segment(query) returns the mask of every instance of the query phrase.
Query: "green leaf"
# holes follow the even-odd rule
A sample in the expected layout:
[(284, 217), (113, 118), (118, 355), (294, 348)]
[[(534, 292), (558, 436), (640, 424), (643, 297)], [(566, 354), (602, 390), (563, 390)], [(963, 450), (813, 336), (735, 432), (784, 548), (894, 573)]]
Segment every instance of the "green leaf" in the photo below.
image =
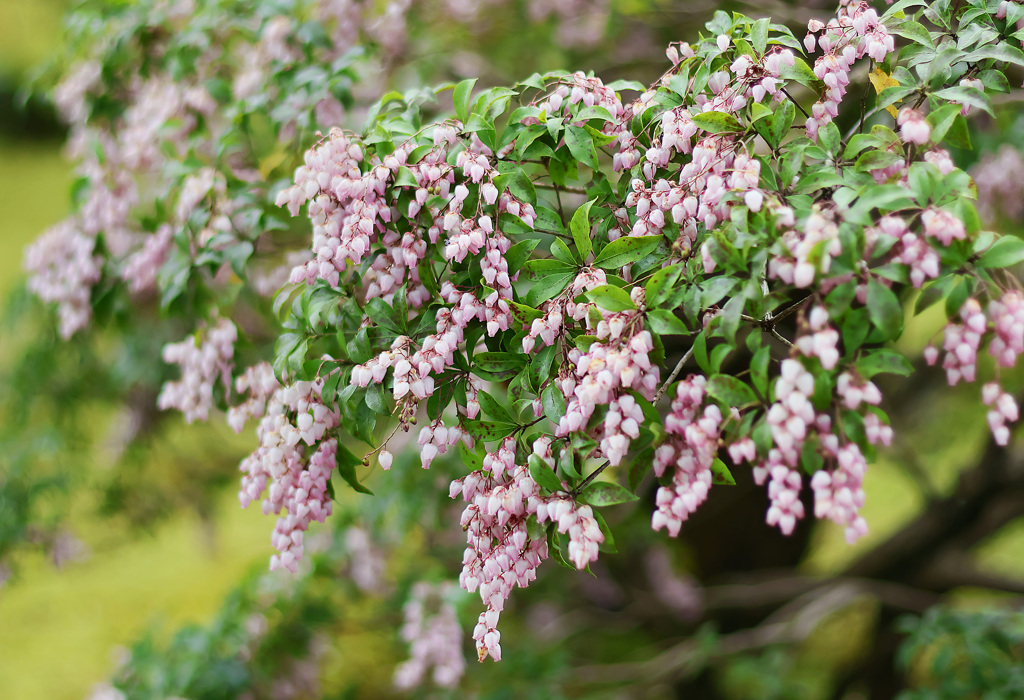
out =
[(630, 463), (628, 474), (628, 483), (630, 491), (635, 493), (641, 482), (652, 467), (653, 461), (654, 450), (653, 446), (648, 446), (641, 451)]
[(634, 80), (619, 79), (607, 84), (606, 87), (617, 92), (624, 90), (628, 90), (638, 92), (643, 92), (648, 88), (643, 84)]
[(858, 372), (866, 379), (870, 379), (874, 376), (881, 373), (889, 373), (908, 376), (913, 372), (913, 365), (900, 353), (888, 349), (872, 350), (856, 362), (855, 366)]
[(846, 179), (834, 171), (826, 169), (814, 172), (804, 177), (801, 177), (798, 183), (797, 192), (803, 194), (809, 194), (818, 190), (841, 185), (846, 184)]
[(751, 388), (739, 379), (728, 375), (718, 374), (709, 378), (706, 388), (708, 394), (731, 407), (738, 407), (757, 402), (756, 396)]
[(558, 260), (544, 258), (546, 259), (532, 259), (523, 264), (523, 269), (530, 273), (535, 273), (539, 272), (544, 273), (569, 274), (574, 271), (574, 266), (570, 265)]
[(710, 111), (692, 116), (692, 121), (700, 128), (709, 133), (726, 133), (743, 131), (744, 129), (740, 122), (734, 117), (728, 113), (717, 111)]
[(949, 104), (932, 111), (928, 114), (926, 119), (931, 128), (930, 140), (934, 143), (940, 143), (945, 137), (947, 133), (953, 124), (956, 117), (960, 115), (961, 106)]
[(899, 13), (901, 13), (907, 8), (920, 6), (924, 6), (928, 4), (927, 0), (898, 0), (896, 3), (890, 6), (880, 20), (885, 22)]
[(754, 385), (757, 390), (763, 397), (767, 397), (768, 393), (768, 370), (771, 357), (770, 354), (770, 348), (766, 346), (757, 351), (753, 356), (751, 360), (751, 377)]
[(726, 297), (739, 282), (738, 278), (730, 276), (723, 275), (704, 281), (700, 286), (700, 306), (704, 309), (710, 308)]
[(890, 33), (910, 39), (916, 43), (931, 48), (935, 48), (934, 43), (928, 31), (924, 26), (917, 22), (908, 20), (895, 25), (887, 25), (887, 28)]
[(463, 425), (469, 434), (476, 439), (488, 442), (499, 440), (509, 436), (516, 432), (521, 427), (514, 423), (491, 421), (468, 420), (463, 422)]
[(693, 357), (699, 367), (706, 375), (711, 373), (707, 347), (707, 342), (705, 332), (701, 331), (695, 339), (693, 345)]
[(565, 399), (560, 390), (556, 387), (554, 383), (549, 383), (541, 393), (541, 399), (544, 415), (556, 425), (560, 422), (561, 418), (566, 415), (567, 405)]
[(1000, 238), (980, 256), (977, 262), (978, 266), (984, 268), (1004, 268), (1024, 261), (1024, 240), (1009, 235), (1005, 235)]
[(599, 543), (599, 551), (614, 554), (618, 551), (615, 545), (613, 534), (611, 530), (600, 511), (594, 511), (593, 515), (604, 538), (603, 542)]
[(856, 172), (867, 172), (873, 170), (887, 168), (903, 160), (903, 156), (890, 151), (876, 150), (872, 150), (861, 155), (857, 160), (854, 167)]
[(581, 261), (585, 261), (592, 251), (591, 228), (589, 215), (591, 207), (598, 200), (594, 199), (587, 202), (578, 208), (574, 213), (570, 223), (570, 229)]
[(556, 273), (543, 277), (535, 282), (528, 292), (525, 300), (527, 304), (532, 307), (537, 307), (542, 303), (554, 297), (565, 289), (575, 276), (574, 272), (567, 273)]
[(482, 377), (494, 381), (500, 381), (509, 378), (526, 366), (528, 359), (526, 355), (501, 352), (483, 352), (473, 356), (474, 371)]
[(569, 266), (575, 266), (577, 262), (572, 252), (564, 241), (559, 238), (555, 238), (550, 247), (550, 251), (555, 259)]
[(884, 88), (876, 97), (876, 108), (880, 109), (888, 107), (902, 100), (917, 91), (919, 87), (910, 85), (906, 86), (901, 85)]
[(354, 454), (340, 441), (337, 441), (336, 460), (336, 466), (339, 474), (354, 491), (370, 495), (374, 495), (371, 490), (359, 482), (356, 471), (357, 465), (362, 465), (362, 461)]
[(615, 505), (637, 501), (638, 497), (625, 488), (616, 483), (603, 481), (593, 481), (580, 495), (580, 500), (592, 506), (598, 507)]
[(718, 485), (735, 485), (736, 483), (729, 469), (721, 459), (715, 458), (711, 468), (713, 479), (713, 484)]
[(933, 97), (954, 101), (974, 107), (982, 110), (995, 117), (990, 98), (983, 91), (973, 86), (954, 86), (934, 92)]
[(530, 475), (534, 482), (548, 491), (553, 493), (560, 491), (565, 491), (565, 487), (552, 468), (544, 462), (535, 454), (530, 454), (528, 461), (528, 467)]
[(750, 36), (752, 45), (757, 54), (764, 55), (767, 45), (767, 41), (770, 18), (762, 18), (754, 22), (751, 28)]
[(601, 285), (585, 293), (586, 298), (607, 311), (616, 312), (628, 310), (634, 310), (637, 308), (631, 299), (629, 293), (623, 289), (610, 285)]
[(645, 236), (641, 237), (623, 237), (611, 242), (601, 250), (594, 262), (595, 265), (604, 269), (617, 269), (633, 263), (652, 253), (662, 241), (662, 236)]
[(570, 125), (565, 128), (565, 143), (574, 158), (594, 170), (598, 169), (597, 155), (592, 135), (585, 128)]
[(511, 172), (505, 173), (494, 178), (493, 183), (500, 192), (507, 189), (514, 196), (524, 202), (531, 202), (536, 200), (536, 191), (532, 181), (522, 168), (518, 168)]
[(665, 309), (652, 309), (647, 312), (647, 319), (650, 324), (652, 332), (663, 335), (688, 335), (690, 332), (682, 320), (677, 317), (672, 311)]
[(678, 277), (684, 269), (682, 263), (677, 263), (668, 267), (659, 270), (646, 282), (645, 289), (646, 305), (650, 308), (659, 306), (667, 297), (672, 290), (674, 284)]
[(515, 423), (516, 421), (508, 412), (506, 408), (492, 396), (488, 393), (484, 391), (478, 391), (478, 399), (482, 413), (497, 422), (502, 422)]
[(520, 270), (528, 259), (533, 250), (540, 243), (539, 239), (528, 239), (518, 242), (510, 247), (504, 257), (508, 265), (508, 271), (510, 275)]
[(463, 465), (467, 468), (467, 471), (476, 471), (482, 469), (483, 456), (478, 451), (470, 449), (461, 439), (458, 443)]
[(892, 290), (882, 284), (876, 278), (871, 278), (868, 283), (867, 296), (867, 307), (871, 321), (875, 327), (881, 330), (885, 337), (889, 339), (897, 337), (901, 331), (904, 318), (902, 308), (896, 295)]
[(390, 415), (391, 411), (383, 385), (379, 384), (371, 383), (367, 388), (364, 400), (369, 408), (378, 414), (383, 415)]
[(472, 78), (463, 81), (455, 86), (453, 96), (453, 104), (456, 115), (463, 124), (467, 122), (469, 114), (469, 102), (472, 91), (477, 79)]
[(774, 149), (778, 148), (782, 141), (789, 132), (794, 121), (796, 112), (795, 107), (791, 101), (787, 100), (783, 100), (777, 107), (767, 127), (765, 136), (770, 146)]
[(987, 46), (972, 52), (964, 56), (961, 60), (967, 63), (977, 62), (983, 60), (990, 59), (994, 60), (998, 63), (1010, 63), (1024, 67), (1024, 52), (1006, 42), (1000, 42), (1000, 43)]

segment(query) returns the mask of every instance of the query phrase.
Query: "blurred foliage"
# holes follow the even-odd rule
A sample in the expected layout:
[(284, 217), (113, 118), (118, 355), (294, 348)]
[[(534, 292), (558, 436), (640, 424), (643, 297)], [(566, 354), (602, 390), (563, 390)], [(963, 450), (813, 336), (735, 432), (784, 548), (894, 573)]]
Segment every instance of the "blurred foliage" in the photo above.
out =
[(919, 687), (900, 693), (899, 700), (959, 700), (963, 698), (977, 698), (985, 700), (1007, 700), (1024, 697), (1024, 613), (999, 611), (966, 611), (937, 607), (930, 610), (921, 618), (905, 618), (900, 623), (900, 630), (908, 636), (898, 655), (899, 665), (917, 679)]
[[(174, 373), (166, 367), (156, 374), (149, 359), (186, 329), (158, 321), (127, 331), (111, 313), (107, 330), (69, 344), (42, 330), (50, 321), (36, 300), (16, 294), (10, 301), (0, 340), (0, 421), (0, 561), (24, 545), (52, 549), (62, 528), (71, 524), (103, 539), (122, 544), (143, 530), (159, 534), (117, 564), (103, 557), (92, 572), (95, 595), (107, 594), (106, 617), (128, 619), (143, 601), (107, 590), (109, 576), (130, 580), (144, 568), (153, 587), (166, 578), (184, 589), (209, 587), (213, 599), (256, 553), (267, 551), (264, 523), (253, 513), (238, 517), (230, 530), (215, 515), (247, 439), (226, 438), (223, 431), (189, 428), (153, 412), (154, 389)], [(184, 613), (143, 635), (112, 679), (131, 698), (186, 698), (282, 697), (289, 681), (296, 697), (374, 698), (392, 694), (390, 671), (403, 654), (396, 611), (413, 579), (450, 576), (443, 562), (462, 548), (458, 538), (437, 540), (434, 525), (453, 525), (440, 484), (457, 472), (440, 460), (428, 474), (411, 461), (398, 462), (392, 472), (391, 496), (374, 500), (362, 517), (391, 553), (385, 587), (368, 595), (350, 584), (345, 543), (332, 532), (310, 567), (294, 579), (254, 573), (229, 595), (214, 620), (170, 632), (168, 626), (204, 615), (211, 602), (183, 603)], [(598, 690), (568, 675), (571, 665), (642, 661), (694, 631), (682, 615), (651, 620), (635, 613), (655, 596), (638, 560), (623, 555), (607, 564), (619, 574), (580, 581), (563, 570), (551, 571), (516, 600), (518, 622), (508, 621), (505, 662), (471, 667), (464, 691), (427, 690), (418, 697), (543, 698), (629, 696), (629, 683)], [(418, 84), (419, 74), (450, 78), (482, 73), (488, 82), (503, 82), (535, 70), (568, 66), (600, 69), (611, 78), (627, 65), (635, 76), (662, 59), (662, 47), (699, 24), (699, 11), (668, 2), (615, 1), (622, 18), (605, 44), (590, 50), (567, 50), (552, 41), (524, 42), (522, 12), (490, 12), (479, 30), (436, 21), (414, 29), (414, 37), (434, 36), (431, 46), (464, 46), (462, 53), (416, 49), (423, 57), (390, 79), (396, 84)], [(1020, 613), (977, 613), (938, 608), (902, 624), (901, 667), (919, 688), (903, 692), (902, 698), (1022, 698)], [(760, 653), (714, 655), (719, 633), (706, 628), (705, 647), (691, 665), (696, 687), (729, 698), (830, 698), (850, 686), (844, 680), (875, 630), (889, 625), (871, 605), (837, 614), (839, 627), (796, 647), (778, 644)], [(0, 193), (6, 214), (0, 275), (6, 285), (18, 275), (20, 245), (62, 211), (68, 175), (54, 152), (1, 145)], [(958, 476), (980, 452), (984, 418), (959, 398), (936, 400), (924, 386), (904, 427), (907, 445), (942, 494), (954, 490)], [(910, 520), (925, 503), (907, 461), (897, 456), (871, 469), (867, 512), (875, 533), (855, 550), (844, 549), (837, 532), (818, 528), (808, 554), (799, 552), (794, 569), (833, 573)], [(33, 28), (50, 25), (62, 2), (6, 3), (0, 9), (0, 45), (19, 46), (11, 63), (18, 73), (44, 55), (54, 35)], [(1007, 109), (996, 122), (981, 122), (971, 134), (978, 151), (955, 154), (963, 168), (1004, 142), (1024, 142), (1024, 117)], [(193, 524), (181, 517), (194, 511), (234, 557), (218, 575), (176, 556), (197, 549)], [(25, 643), (46, 646), (84, 603), (50, 587), (61, 615)], [(21, 597), (44, 573), (30, 563), (25, 578), (0, 594), (0, 605), (42, 606), (43, 599)], [(53, 129), (25, 130), (46, 118), (1, 110), (0, 125), (8, 134), (53, 135)], [(650, 528), (642, 512), (615, 523), (622, 552)], [(700, 556), (692, 542), (673, 545), (677, 574), (698, 571)], [(48, 685), (37, 697), (79, 694), (91, 666), (66, 682), (61, 692)], [(679, 691), (669, 681), (634, 688), (647, 697), (674, 697)], [(11, 648), (36, 620), (22, 614), (19, 627), (1, 636)], [(46, 674), (46, 660), (33, 667), (7, 669), (6, 674)], [(388, 532), (416, 524), (405, 541), (387, 541)], [(160, 526), (179, 528), (174, 546), (159, 538)], [(916, 346), (936, 329), (934, 320), (925, 319)], [(469, 627), (476, 613), (468, 599), (460, 620)], [(1018, 552), (1024, 535), (1018, 534), (1003, 548)], [(4, 101), (16, 104), (14, 89), (0, 89)], [(716, 546), (736, 546), (742, 538), (723, 538)], [(137, 626), (121, 628), (126, 639)]]

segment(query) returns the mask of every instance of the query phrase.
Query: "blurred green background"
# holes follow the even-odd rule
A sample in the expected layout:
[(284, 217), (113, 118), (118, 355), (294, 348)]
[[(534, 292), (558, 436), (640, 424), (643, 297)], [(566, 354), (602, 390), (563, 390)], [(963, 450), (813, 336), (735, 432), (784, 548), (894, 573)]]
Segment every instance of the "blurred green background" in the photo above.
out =
[[(58, 568), (41, 554), (22, 555), (17, 575), (0, 588), (0, 696), (22, 700), (80, 698), (112, 672), (121, 649), (158, 621), (169, 632), (185, 622), (207, 622), (246, 572), (263, 569), (270, 554), (271, 522), (255, 508), (243, 512), (238, 506), (233, 484), (219, 489), (209, 513), (177, 508), (174, 514), (141, 531), (116, 518), (101, 517), (98, 489), (75, 488), (73, 501), (61, 501), (69, 531), (80, 543), (80, 555)], [(61, 134), (32, 128), (31, 118), (13, 112), (16, 88), (61, 40), (61, 18), (69, 3), (59, 0), (0, 0), (0, 86), (3, 96), (0, 142), (0, 209), (4, 214), (0, 253), (0, 295), (8, 296), (20, 277), (23, 246), (66, 213), (71, 172), (61, 156)], [(872, 533), (853, 547), (846, 546), (839, 528), (817, 528), (818, 538), (804, 567), (808, 572), (832, 572), (876, 544), (915, 515), (923, 501), (910, 473), (892, 457), (872, 467), (867, 478), (867, 517)], [(948, 492), (961, 468), (979, 453), (986, 436), (983, 414), (958, 398), (966, 394), (946, 391), (943, 400), (901, 426), (913, 436), (906, 444), (921, 446), (916, 455), (939, 490)], [(251, 435), (234, 436), (217, 420), (206, 426), (180, 427), (162, 439), (177, 443), (167, 459), (191, 459), (201, 468), (210, 445), (216, 445), (216, 459), (242, 458), (251, 445)], [(871, 617), (867, 608), (824, 626), (806, 645), (806, 663), (832, 665), (865, 638), (857, 632), (856, 620)], [(1024, 540), (1024, 524), (1018, 523), (984, 546), (978, 556), (987, 571), (1024, 574), (1020, 553)], [(919, 350), (943, 322), (934, 312), (913, 319), (903, 342), (909, 350)], [(102, 476), (108, 464), (101, 438), (91, 442), (85, 472), (77, 477), (87, 483)], [(109, 407), (92, 406), (89, 424), (99, 436), (118, 418)], [(0, 361), (9, 356), (5, 345), (15, 339), (0, 337)], [(966, 590), (963, 601), (973, 604), (984, 601)], [(381, 628), (377, 635), (393, 637), (395, 630)]]
[[(205, 522), (194, 513), (179, 513), (146, 532), (131, 532), (117, 521), (97, 516), (97, 504), (87, 500), (90, 489), (75, 489), (77, 501), (70, 503), (69, 531), (81, 542), (82, 556), (58, 569), (41, 554), (22, 559), (17, 576), (0, 589), (0, 697), (30, 700), (81, 698), (113, 671), (119, 646), (127, 646), (156, 620), (170, 630), (185, 622), (206, 622), (221, 605), (224, 595), (237, 585), (245, 572), (265, 566), (270, 550), (268, 522), (258, 509), (241, 511), (233, 489), (221, 490), (211, 517)], [(0, 240), (0, 294), (6, 298), (23, 277), (21, 262), (24, 246), (43, 230), (63, 218), (69, 207), (70, 166), (61, 155), (62, 135), (39, 132), (16, 106), (16, 89), (61, 41), (62, 16), (71, 3), (60, 0), (0, 0), (0, 89), (3, 99), (0, 138), (0, 211), (4, 212)], [(246, 451), (247, 437), (237, 437), (222, 425), (206, 438), (224, 441), (241, 457)], [(107, 429), (114, 415), (101, 409), (93, 420), (98, 434)], [(101, 449), (87, 459), (99, 473), (105, 468)], [(3, 349), (12, 339), (0, 339), (0, 361), (9, 354)]]

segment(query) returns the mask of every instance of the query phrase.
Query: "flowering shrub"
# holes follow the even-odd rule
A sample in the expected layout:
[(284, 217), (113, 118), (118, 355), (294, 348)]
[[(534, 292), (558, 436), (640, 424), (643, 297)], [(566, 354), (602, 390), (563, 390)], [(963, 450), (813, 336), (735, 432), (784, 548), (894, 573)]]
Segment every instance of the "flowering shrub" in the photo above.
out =
[[(417, 449), (423, 469), (449, 454), (461, 465), (447, 495), (460, 502), (467, 543), (458, 582), (484, 604), (473, 633), (479, 659), (502, 659), (498, 619), (513, 588), (530, 586), (546, 558), (583, 571), (615, 545), (603, 509), (639, 500), (646, 479), (658, 480), (649, 524), (675, 538), (698, 508), (743, 469), (768, 490), (766, 522), (788, 536), (808, 514), (800, 493), (810, 485), (814, 516), (841, 525), (850, 543), (866, 533), (863, 481), (869, 464), (893, 438), (878, 374), (910, 375), (914, 365), (891, 345), (902, 334), (908, 300), (918, 312), (942, 303), (950, 322), (927, 361), (942, 363), (950, 384), (986, 377), (980, 394), (996, 443), (1006, 445), (1019, 408), (998, 377), (1024, 350), (1024, 308), (1017, 281), (1003, 270), (1024, 260), (1024, 242), (981, 229), (972, 179), (956, 166), (948, 148), (970, 148), (967, 113), (992, 112), (991, 94), (1008, 91), (1007, 66), (1024, 66), (1024, 52), (1003, 38), (1019, 14), (1014, 3), (932, 4), (902, 0), (880, 14), (866, 3), (845, 2), (828, 21), (811, 20), (803, 37), (772, 21), (718, 12), (697, 41), (671, 44), (665, 72), (650, 85), (565, 71), (533, 76), (512, 86), (475, 90), (475, 81), (387, 95), (370, 108), (361, 132), (346, 130), (359, 68), (346, 52), (360, 32), (338, 2), (287, 3), (292, 11), (242, 20), (212, 55), (199, 50), (236, 26), (227, 23), (184, 32), (159, 51), (120, 58), (147, 70), (111, 85), (97, 56), (80, 63), (55, 93), (83, 171), (75, 216), (42, 237), (26, 254), (33, 292), (57, 305), (65, 338), (88, 327), (91, 304), (113, 289), (138, 305), (155, 292), (162, 310), (194, 321), (196, 335), (165, 347), (164, 360), (182, 365), (182, 379), (165, 385), (159, 404), (204, 419), (215, 404), (227, 407), (234, 430), (256, 418), (258, 446), (242, 463), (242, 506), (263, 498), (263, 512), (278, 515), (271, 568), (299, 569), (309, 523), (325, 521), (343, 481), (356, 492), (387, 491), (390, 475), (370, 475), (364, 465), (390, 470), (402, 449)], [(449, 603), (425, 613), (431, 587), (416, 587), (403, 632), (414, 654), (397, 676), (403, 687), (419, 681), (431, 663), (438, 683), (451, 686), (462, 671)], [(172, 26), (194, 27), (190, 5), (159, 6)], [(141, 10), (123, 11), (121, 36), (134, 36), (150, 19)], [(450, 92), (453, 113), (437, 113), (431, 101)], [(255, 348), (247, 366), (234, 346), (247, 338)], [(976, 365), (983, 350), (995, 359), (995, 377)], [(861, 113), (842, 131), (840, 116), (859, 101)], [(876, 89), (862, 95), (853, 82), (866, 73)], [(280, 286), (271, 308), (259, 296)]]

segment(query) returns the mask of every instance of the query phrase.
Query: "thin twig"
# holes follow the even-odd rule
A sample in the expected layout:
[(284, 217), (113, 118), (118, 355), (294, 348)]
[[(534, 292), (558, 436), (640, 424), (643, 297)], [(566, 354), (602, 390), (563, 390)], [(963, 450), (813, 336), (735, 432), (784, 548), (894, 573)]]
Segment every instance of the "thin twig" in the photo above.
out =
[(794, 345), (791, 341), (783, 336), (773, 327), (768, 330), (770, 331), (771, 335), (784, 344), (788, 347), (792, 348)]
[(808, 301), (814, 295), (809, 295), (794, 303), (776, 315), (771, 316), (774, 322), (778, 322), (792, 314)]
[(664, 394), (668, 387), (680, 373), (683, 366), (693, 355), (694, 349), (692, 345), (690, 348), (683, 356), (677, 364), (670, 375), (657, 392), (652, 402), (655, 406)]
[(598, 476), (610, 465), (610, 461), (605, 461), (604, 463), (595, 469), (592, 473), (588, 475), (580, 485), (573, 489), (571, 493), (575, 497), (580, 493)]
[(554, 190), (556, 193), (563, 191), (570, 193), (585, 195), (587, 194), (586, 189), (566, 186), (560, 187), (556, 185), (551, 185), (534, 182), (535, 188)]
[(799, 102), (789, 93), (785, 87), (783, 86), (782, 91), (791, 102), (801, 111), (805, 118), (810, 118), (811, 115), (807, 112)]

